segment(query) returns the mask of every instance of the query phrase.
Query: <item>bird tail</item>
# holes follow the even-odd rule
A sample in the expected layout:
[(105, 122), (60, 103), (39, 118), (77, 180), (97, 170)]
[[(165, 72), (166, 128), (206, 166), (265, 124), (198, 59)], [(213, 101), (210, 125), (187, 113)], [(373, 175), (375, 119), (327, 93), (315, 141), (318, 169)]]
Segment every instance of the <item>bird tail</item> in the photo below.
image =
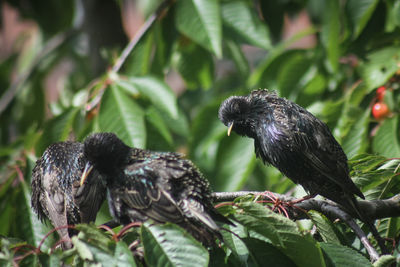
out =
[(353, 213), (363, 222), (367, 225), (378, 244), (382, 252), (382, 253), (387, 254), (389, 253), (384, 242), (384, 241), (378, 232), (372, 220), (366, 216), (364, 212), (361, 210), (358, 202), (356, 198), (352, 195), (346, 194), (345, 197), (346, 203), (340, 203), (352, 213)]

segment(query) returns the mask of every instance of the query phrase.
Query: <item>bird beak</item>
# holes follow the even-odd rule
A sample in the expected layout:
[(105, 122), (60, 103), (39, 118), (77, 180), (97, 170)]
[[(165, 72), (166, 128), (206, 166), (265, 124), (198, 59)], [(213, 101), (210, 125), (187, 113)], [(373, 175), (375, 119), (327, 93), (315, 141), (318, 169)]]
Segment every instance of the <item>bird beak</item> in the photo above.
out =
[(92, 170), (93, 170), (93, 164), (92, 166), (90, 162), (87, 162), (85, 166), (84, 170), (82, 174), (80, 182), (80, 186), (82, 186)]
[(231, 122), (228, 129), (227, 134), (229, 136), (230, 136), (234, 123), (232, 122)]

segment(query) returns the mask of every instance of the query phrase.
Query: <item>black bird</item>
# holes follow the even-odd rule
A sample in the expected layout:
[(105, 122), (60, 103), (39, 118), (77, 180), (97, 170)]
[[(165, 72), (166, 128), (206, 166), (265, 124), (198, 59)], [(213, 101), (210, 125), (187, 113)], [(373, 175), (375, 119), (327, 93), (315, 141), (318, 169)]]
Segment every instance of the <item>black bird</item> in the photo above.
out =
[[(126, 146), (114, 133), (97, 133), (88, 137), (84, 143), (84, 154), (89, 160), (85, 170), (97, 169), (105, 178), (108, 191), (108, 200), (110, 211), (115, 220), (124, 225), (134, 222), (142, 222), (151, 219), (158, 223), (172, 222), (182, 227), (205, 245), (214, 245), (215, 237), (222, 238), (219, 232), (220, 228), (214, 220), (231, 224), (229, 220), (217, 212), (211, 201), (211, 191), (208, 182), (191, 161), (182, 158), (182, 154), (170, 152), (155, 152)], [(82, 181), (86, 178), (84, 174)]]
[[(106, 189), (101, 179), (97, 178), (100, 174), (96, 171), (92, 172), (83, 186), (80, 186), (80, 180), (85, 167), (86, 161), (83, 155), (83, 144), (76, 142), (60, 142), (51, 145), (47, 148), (41, 158), (38, 159), (32, 173), (32, 190), (31, 205), (37, 214), (39, 219), (43, 222), (46, 218), (50, 220), (54, 227), (58, 227), (68, 225), (73, 225), (79, 223), (88, 223), (94, 221), (98, 211), (105, 198)], [(77, 232), (71, 229), (62, 228), (57, 231), (61, 238), (66, 241), (62, 245), (63, 250), (73, 247), (69, 238)]]
[(221, 104), (219, 111), (219, 119), (228, 127), (228, 135), (233, 131), (242, 136), (246, 136), (254, 139), (255, 151), (256, 155), (266, 163), (274, 166), (294, 182), (302, 185), (311, 196), (321, 195), (341, 205), (352, 214), (356, 214), (359, 218), (370, 226), (373, 233), (377, 230), (360, 211), (355, 195), (363, 199), (366, 198), (351, 180), (347, 163), (347, 157), (342, 148), (332, 135), (327, 125), (299, 105), (278, 96), (273, 92), (266, 90), (254, 90), (247, 96), (231, 96)]

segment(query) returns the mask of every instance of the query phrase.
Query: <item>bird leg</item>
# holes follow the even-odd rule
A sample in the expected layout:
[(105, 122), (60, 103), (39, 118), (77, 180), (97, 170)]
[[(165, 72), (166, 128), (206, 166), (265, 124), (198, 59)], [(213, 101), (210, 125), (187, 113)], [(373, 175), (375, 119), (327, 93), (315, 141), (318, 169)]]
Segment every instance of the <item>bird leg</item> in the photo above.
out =
[(288, 203), (275, 196), (272, 192), (268, 191), (265, 191), (258, 194), (258, 196), (261, 196), (269, 199), (272, 201), (260, 200), (255, 201), (258, 203), (270, 203), (275, 205), (270, 209), (274, 212), (276, 208), (279, 214), (280, 214), (284, 213), (287, 218), (289, 218), (289, 215), (285, 207), (284, 206)]

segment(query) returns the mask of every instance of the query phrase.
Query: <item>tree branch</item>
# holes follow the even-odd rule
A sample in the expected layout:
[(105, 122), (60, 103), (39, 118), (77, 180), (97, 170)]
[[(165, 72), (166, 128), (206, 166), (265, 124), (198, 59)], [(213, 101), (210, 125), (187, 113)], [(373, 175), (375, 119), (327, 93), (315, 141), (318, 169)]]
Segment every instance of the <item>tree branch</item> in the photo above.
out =
[[(400, 194), (399, 194), (391, 198), (382, 200), (358, 200), (359, 206), (363, 213), (369, 218), (373, 220), (391, 217), (396, 217), (400, 216)], [(337, 213), (338, 210), (342, 210), (337, 204), (329, 200), (322, 200), (311, 198), (295, 204), (291, 207), (288, 207), (293, 219), (308, 219), (309, 217), (300, 210), (302, 209), (306, 211), (313, 210), (319, 211), (323, 213), (333, 220), (336, 219), (340, 219)], [(260, 191), (239, 191), (237, 192), (214, 192), (212, 195), (214, 199), (214, 202), (233, 201), (235, 198), (251, 194), (258, 195), (264, 193)], [(297, 198), (277, 193), (272, 193), (280, 200), (286, 202), (295, 201)], [(354, 217), (358, 217), (355, 215), (350, 213)]]
[[(366, 235), (353, 219), (358, 217), (354, 214), (350, 214), (335, 203), (329, 200), (307, 199), (297, 203), (295, 203), (296, 198), (275, 193), (272, 193), (277, 199), (283, 202), (293, 202), (289, 205), (285, 205), (288, 215), (292, 219), (310, 219), (306, 212), (307, 211), (312, 210), (319, 211), (333, 221), (339, 219), (346, 223), (353, 231), (357, 235), (369, 254), (372, 262), (378, 261), (379, 255), (368, 239)], [(369, 219), (374, 220), (383, 218), (400, 216), (400, 194), (389, 199), (381, 200), (369, 200), (371, 201), (362, 200), (358, 201), (359, 207), (362, 211)], [(217, 192), (213, 193), (214, 202), (233, 201), (236, 197), (245, 196), (250, 194), (257, 195), (263, 199), (268, 199), (268, 196), (258, 191), (240, 191), (238, 192)]]

